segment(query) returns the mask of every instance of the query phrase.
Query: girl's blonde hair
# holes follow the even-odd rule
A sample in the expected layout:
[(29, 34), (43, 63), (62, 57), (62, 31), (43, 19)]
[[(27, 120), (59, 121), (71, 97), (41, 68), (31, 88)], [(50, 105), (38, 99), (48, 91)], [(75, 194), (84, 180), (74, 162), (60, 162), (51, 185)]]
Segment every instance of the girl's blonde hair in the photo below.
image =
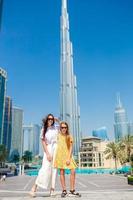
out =
[(60, 124), (60, 129), (61, 131), (61, 127), (63, 124), (66, 125), (67, 129), (66, 130), (66, 142), (68, 149), (70, 149), (71, 137), (70, 136), (69, 127), (67, 123), (67, 122), (62, 121)]

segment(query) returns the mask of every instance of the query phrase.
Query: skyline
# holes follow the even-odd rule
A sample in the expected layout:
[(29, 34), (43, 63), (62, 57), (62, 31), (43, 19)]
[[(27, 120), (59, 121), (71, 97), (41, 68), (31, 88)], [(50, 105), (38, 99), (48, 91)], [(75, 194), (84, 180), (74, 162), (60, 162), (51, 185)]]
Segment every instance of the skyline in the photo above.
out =
[[(120, 91), (122, 102), (130, 120), (133, 121), (133, 99), (132, 88), (133, 82), (132, 78), (133, 70), (132, 68), (133, 64), (133, 37), (132, 39), (133, 31), (133, 14), (132, 12), (133, 4), (130, 0), (126, 2), (122, 1), (103, 2), (99, 3), (98, 0), (93, 2), (88, 1), (84, 3), (78, 0), (76, 5), (75, 1), (69, 0), (68, 3), (70, 20), (71, 38), (73, 42), (74, 56), (74, 67), (78, 82), (78, 94), (81, 110), (81, 125), (84, 135), (90, 134), (92, 130), (106, 125), (109, 133), (113, 131), (114, 113), (116, 102), (116, 93)], [(60, 16), (61, 12), (60, 5), (61, 1), (57, 0), (54, 1), (50, 0), (40, 1), (37, 5), (33, 2), (32, 6), (27, 2), (27, 9), (23, 12), (26, 0), (22, 2), (13, 0), (11, 6), (8, 0), (4, 4), (3, 8), (2, 27), (0, 38), (0, 66), (8, 71), (8, 89), (7, 94), (11, 96), (15, 105), (22, 107), (25, 113), (25, 123), (27, 124), (31, 122), (40, 124), (42, 116), (52, 111), (57, 116), (59, 116), (59, 89), (60, 45)], [(20, 88), (25, 88), (20, 94)], [(46, 94), (48, 90), (53, 94)], [(30, 75), (32, 71), (33, 76)]]

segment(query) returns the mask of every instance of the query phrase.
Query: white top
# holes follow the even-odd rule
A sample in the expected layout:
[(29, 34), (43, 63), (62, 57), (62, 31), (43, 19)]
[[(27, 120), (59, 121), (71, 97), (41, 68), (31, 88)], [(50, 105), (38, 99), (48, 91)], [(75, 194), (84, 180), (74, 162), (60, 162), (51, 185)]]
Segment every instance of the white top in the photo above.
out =
[[(58, 127), (56, 126), (51, 126), (53, 127), (48, 127), (45, 135), (45, 139), (47, 144), (52, 144), (57, 143), (57, 141)], [(40, 136), (41, 139), (43, 139), (43, 128), (42, 128)]]

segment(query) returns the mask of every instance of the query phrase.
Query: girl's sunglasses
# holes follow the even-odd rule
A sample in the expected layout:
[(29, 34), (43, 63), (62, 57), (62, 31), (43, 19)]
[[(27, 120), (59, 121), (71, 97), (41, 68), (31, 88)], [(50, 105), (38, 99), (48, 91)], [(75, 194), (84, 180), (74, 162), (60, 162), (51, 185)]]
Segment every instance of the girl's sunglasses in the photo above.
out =
[(62, 125), (61, 129), (67, 129), (67, 127), (63, 127)]

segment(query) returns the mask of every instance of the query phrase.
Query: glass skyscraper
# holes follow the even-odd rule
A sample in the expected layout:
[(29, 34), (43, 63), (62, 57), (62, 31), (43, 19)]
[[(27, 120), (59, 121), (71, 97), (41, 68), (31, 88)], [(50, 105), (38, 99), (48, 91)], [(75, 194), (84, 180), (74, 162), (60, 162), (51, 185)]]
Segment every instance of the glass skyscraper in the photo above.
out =
[(1, 68), (0, 69), (0, 144), (2, 144), (3, 140), (3, 131), (4, 117), (4, 113), (5, 99), (6, 85), (7, 74), (6, 71)]
[(10, 97), (6, 97), (5, 100), (5, 105), (4, 118), (3, 133), (3, 143), (7, 148), (10, 155), (11, 146), (11, 142), (12, 128), (12, 101)]
[(133, 136), (133, 122), (129, 122), (128, 125), (128, 134)]
[(106, 127), (102, 127), (97, 129), (96, 129), (92, 131), (92, 136), (100, 138), (102, 141), (108, 141), (109, 140), (107, 132), (107, 128)]
[(124, 136), (128, 134), (128, 121), (125, 109), (124, 108), (122, 105), (120, 98), (120, 95), (118, 95), (117, 98), (117, 104), (115, 109), (114, 118), (114, 123), (115, 121), (114, 125), (115, 139), (116, 141), (120, 141)]
[(15, 149), (16, 152), (16, 149), (19, 153), (20, 157), (22, 156), (23, 138), (23, 128), (22, 130), (23, 126), (22, 128), (23, 124), (23, 110), (17, 107), (13, 107), (12, 112), (12, 134), (11, 147), (11, 151), (12, 153)]
[(31, 124), (27, 126), (25, 124), (23, 127), (23, 154), (25, 150), (26, 152), (26, 150), (31, 151), (33, 156), (38, 155), (39, 155), (39, 146), (41, 141), (40, 139), (40, 135), (41, 127), (39, 125), (35, 124)]

